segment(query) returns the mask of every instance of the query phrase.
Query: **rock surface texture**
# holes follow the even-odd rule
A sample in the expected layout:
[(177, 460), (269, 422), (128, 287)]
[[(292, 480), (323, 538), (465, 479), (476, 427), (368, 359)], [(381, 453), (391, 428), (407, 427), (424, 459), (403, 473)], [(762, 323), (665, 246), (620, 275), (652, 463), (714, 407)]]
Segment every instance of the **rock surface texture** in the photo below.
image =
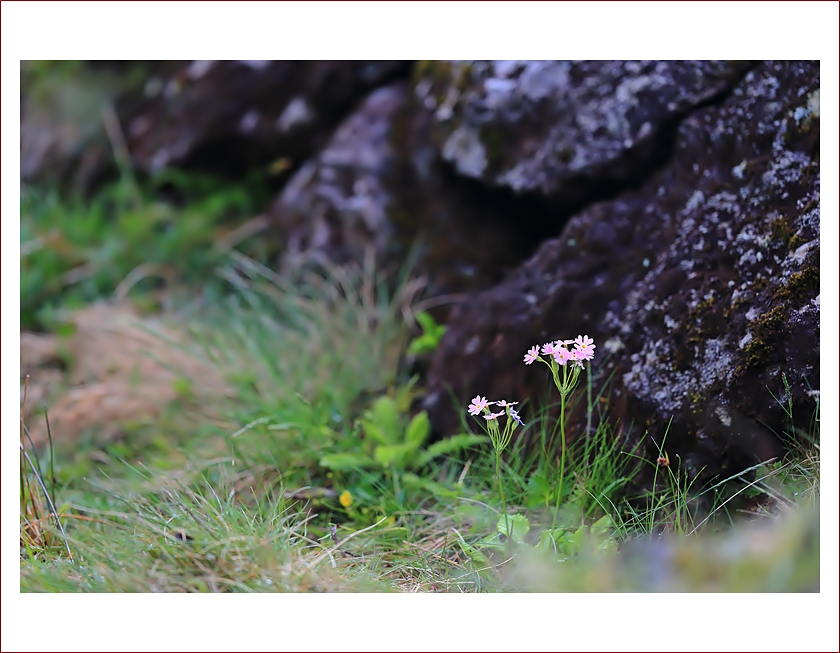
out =
[(484, 62), (435, 62), (421, 68), (416, 90), (435, 117), (435, 141), (443, 158), (454, 166), (459, 173), (497, 187), (575, 201), (598, 185), (635, 180), (640, 166), (652, 159), (663, 134), (691, 109), (726, 92), (750, 64), (742, 62), (688, 61), (613, 61), (488, 61)]
[[(645, 435), (649, 453), (666, 436), (671, 459), (679, 455), (689, 473), (709, 474), (745, 466), (781, 453), (780, 434), (809, 430), (816, 403), (810, 389), (819, 387), (819, 63), (764, 62), (749, 71), (726, 98), (690, 113), (680, 122), (670, 160), (638, 189), (628, 190), (615, 199), (590, 206), (572, 218), (559, 237), (544, 242), (537, 253), (503, 283), (462, 303), (454, 312), (449, 329), (433, 360), (425, 406), (438, 430), (450, 433), (458, 424), (449, 391), (464, 402), (476, 394), (512, 400), (543, 396), (546, 380), (543, 370), (522, 365), (522, 356), (530, 345), (586, 332), (597, 342), (596, 388), (612, 377), (608, 419), (619, 420), (630, 441)], [(579, 414), (571, 437), (579, 436), (585, 427)], [(790, 401), (793, 423), (785, 414)]]

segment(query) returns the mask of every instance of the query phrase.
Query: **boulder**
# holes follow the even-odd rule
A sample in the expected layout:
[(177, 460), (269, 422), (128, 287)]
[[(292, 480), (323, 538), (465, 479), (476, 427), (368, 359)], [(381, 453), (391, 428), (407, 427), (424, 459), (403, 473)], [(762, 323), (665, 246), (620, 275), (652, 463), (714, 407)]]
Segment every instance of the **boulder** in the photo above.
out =
[[(764, 62), (746, 74), (727, 96), (685, 115), (676, 132), (672, 152), (663, 168), (651, 172), (642, 186), (586, 208), (571, 219), (560, 236), (543, 242), (536, 254), (500, 285), (469, 297), (454, 310), (448, 330), (432, 362), (424, 406), (439, 434), (454, 433), (470, 396), (520, 401), (545, 396), (545, 371), (522, 364), (523, 353), (533, 344), (587, 333), (597, 344), (593, 383), (597, 389), (610, 379), (606, 419), (619, 423), (629, 443), (643, 438), (650, 456), (667, 435), (666, 449), (690, 474), (705, 477), (742, 468), (781, 453), (783, 439), (804, 437), (811, 429), (820, 374), (819, 341), (819, 62)], [(545, 191), (556, 189), (571, 167), (535, 167), (532, 182)], [(568, 438), (580, 437), (587, 425), (581, 410), (571, 414)], [(571, 114), (544, 134), (560, 133), (561, 126), (585, 119)], [(500, 167), (480, 174), (493, 183), (504, 183)], [(610, 167), (611, 156), (603, 156), (598, 165)], [(594, 112), (600, 123), (612, 114)], [(453, 407), (450, 392), (462, 403)]]
[(728, 92), (753, 62), (705, 61), (454, 61), (450, 62), (425, 62), (416, 69), (416, 88), (426, 107), (435, 113), (434, 139), (439, 153), (462, 175), (482, 181), (488, 186), (508, 188), (519, 194), (532, 193), (576, 203), (609, 184), (626, 184), (639, 180), (639, 172), (662, 151), (663, 137), (687, 112)]
[(337, 128), (327, 144), (297, 171), (268, 211), (276, 235), (286, 245), (281, 267), (290, 273), (309, 263), (363, 261), (367, 250), (374, 252), (378, 267), (396, 269), (416, 253), (413, 271), (425, 277), (428, 295), (468, 292), (492, 287), (533, 252), (541, 237), (558, 232), (558, 215), (551, 204), (538, 198), (519, 199), (506, 190), (489, 190), (472, 180), (460, 178), (440, 160), (431, 141), (433, 114), (420, 103), (408, 84), (398, 83), (375, 90)]
[(199, 60), (183, 63), (169, 74), (149, 81), (146, 88), (148, 100), (132, 114), (127, 126), (128, 145), (135, 163), (141, 170), (154, 171), (173, 165), (191, 164), (213, 168), (220, 172), (240, 175), (252, 167), (274, 162), (277, 174), (293, 168), (325, 142), (331, 132), (353, 105), (371, 89), (393, 77), (407, 73), (408, 63), (396, 61), (223, 61)]

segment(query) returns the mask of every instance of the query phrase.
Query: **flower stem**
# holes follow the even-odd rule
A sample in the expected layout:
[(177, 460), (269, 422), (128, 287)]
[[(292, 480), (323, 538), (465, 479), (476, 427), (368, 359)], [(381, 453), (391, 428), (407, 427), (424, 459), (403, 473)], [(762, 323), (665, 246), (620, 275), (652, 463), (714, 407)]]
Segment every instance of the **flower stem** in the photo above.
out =
[(559, 511), (559, 505), (562, 494), (565, 471), (566, 444), (565, 431), (565, 405), (566, 395), (561, 393), (561, 407), (560, 420), (561, 442), (561, 458), (559, 475), (558, 492), (555, 502), (555, 509), (552, 524), (553, 531), (556, 527), (557, 516)]
[(505, 520), (506, 544), (508, 555), (510, 554), (510, 542), (511, 536), (507, 510), (506, 507), (506, 500), (503, 487), (500, 470), (501, 462), (500, 458), (502, 453), (498, 450), (496, 450), (496, 471), (497, 481), (502, 502)]

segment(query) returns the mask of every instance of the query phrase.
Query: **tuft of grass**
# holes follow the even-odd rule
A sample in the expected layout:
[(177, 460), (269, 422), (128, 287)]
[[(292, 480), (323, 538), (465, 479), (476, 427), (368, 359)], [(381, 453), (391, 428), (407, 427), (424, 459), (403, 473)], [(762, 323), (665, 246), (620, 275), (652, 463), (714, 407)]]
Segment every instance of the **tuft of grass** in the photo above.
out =
[[(25, 380), (21, 411), (20, 464), (20, 484), (19, 488), (20, 516), (20, 543), (22, 551), (31, 559), (48, 555), (65, 549), (72, 563), (73, 558), (59, 513), (55, 506), (55, 480), (52, 441), (48, 418), (45, 413), (49, 438), (50, 465), (48, 478), (43, 472), (24, 419), (29, 379), (28, 375)], [(49, 479), (49, 489), (45, 477)]]

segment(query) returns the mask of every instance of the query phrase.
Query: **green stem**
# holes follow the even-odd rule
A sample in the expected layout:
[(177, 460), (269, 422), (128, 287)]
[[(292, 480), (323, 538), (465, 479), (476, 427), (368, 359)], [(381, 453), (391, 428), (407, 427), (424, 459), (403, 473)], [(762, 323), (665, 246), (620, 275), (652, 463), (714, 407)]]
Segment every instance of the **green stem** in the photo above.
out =
[(510, 543), (511, 535), (508, 516), (506, 506), (506, 500), (502, 483), (500, 469), (501, 462), (500, 458), (501, 452), (496, 449), (496, 471), (497, 481), (502, 502), (505, 520), (506, 542), (506, 546), (509, 557), (510, 553)]
[(558, 493), (555, 502), (555, 509), (552, 524), (552, 531), (556, 528), (557, 517), (559, 510), (559, 505), (562, 494), (563, 485), (565, 470), (566, 444), (565, 431), (565, 402), (566, 398), (565, 394), (561, 394), (561, 412), (560, 419), (561, 441), (561, 458), (558, 489)]

